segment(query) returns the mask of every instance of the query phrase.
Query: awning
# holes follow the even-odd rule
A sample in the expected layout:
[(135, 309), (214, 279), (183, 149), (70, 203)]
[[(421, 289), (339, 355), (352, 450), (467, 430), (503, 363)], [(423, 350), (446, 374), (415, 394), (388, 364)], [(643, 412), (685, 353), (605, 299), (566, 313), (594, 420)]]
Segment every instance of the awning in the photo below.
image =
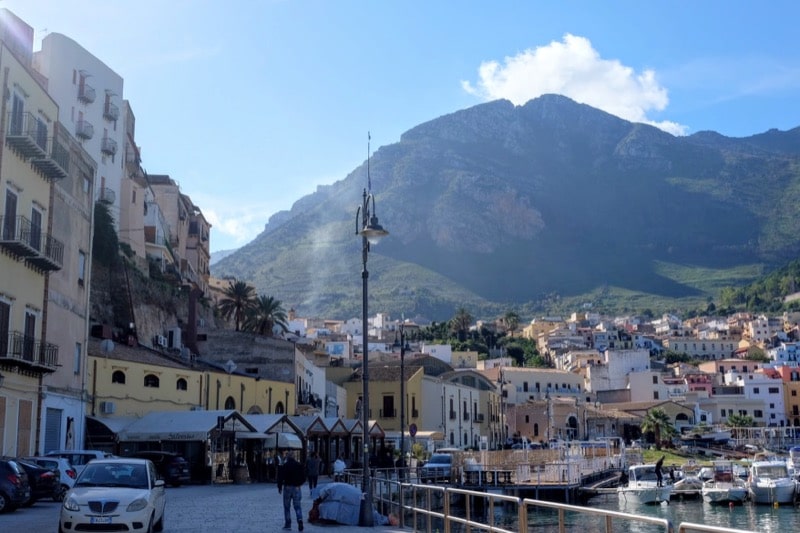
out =
[(270, 438), (270, 435), (264, 433), (250, 432), (236, 432), (234, 437), (238, 440), (266, 440)]
[(264, 435), (267, 437), (264, 441), (264, 448), (291, 449), (302, 449), (303, 447), (301, 439), (296, 434), (290, 433), (270, 433)]

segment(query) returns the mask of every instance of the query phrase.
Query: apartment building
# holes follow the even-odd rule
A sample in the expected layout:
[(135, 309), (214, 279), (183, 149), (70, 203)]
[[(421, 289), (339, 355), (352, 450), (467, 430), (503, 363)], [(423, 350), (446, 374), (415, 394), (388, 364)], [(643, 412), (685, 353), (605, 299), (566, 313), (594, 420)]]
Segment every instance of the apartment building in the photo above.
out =
[(52, 234), (54, 182), (67, 178), (69, 166), (68, 149), (57, 134), (58, 108), (30, 64), (34, 30), (7, 10), (0, 10), (0, 81), (4, 98), (0, 99), (0, 245), (0, 375), (0, 452), (4, 455), (26, 455), (38, 450), (37, 441), (41, 425), (38, 416), (41, 406), (39, 393), (45, 376), (55, 372), (63, 356), (48, 337), (46, 308), (49, 275), (63, 267), (65, 245)]

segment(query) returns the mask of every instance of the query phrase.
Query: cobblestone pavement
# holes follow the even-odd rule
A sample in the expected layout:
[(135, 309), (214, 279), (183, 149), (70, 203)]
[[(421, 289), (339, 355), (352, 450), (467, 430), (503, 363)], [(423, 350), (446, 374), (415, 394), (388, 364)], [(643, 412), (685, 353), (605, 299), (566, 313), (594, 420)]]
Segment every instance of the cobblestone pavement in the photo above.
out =
[[(202, 485), (167, 488), (167, 502), (164, 533), (200, 532), (217, 533), (232, 533), (277, 532), (283, 529), (283, 503), (274, 484), (222, 485)], [(19, 533), (55, 533), (58, 529), (59, 503), (44, 500), (29, 508), (21, 508), (11, 513), (0, 514), (0, 532)], [(328, 533), (370, 531), (385, 533), (398, 533), (403, 531), (397, 527), (381, 526), (366, 528), (351, 526), (323, 526), (310, 524), (304, 520), (305, 532), (324, 532)], [(302, 488), (302, 508), (306, 519), (312, 502), (307, 485)], [(293, 517), (292, 529), (297, 532), (297, 525)]]

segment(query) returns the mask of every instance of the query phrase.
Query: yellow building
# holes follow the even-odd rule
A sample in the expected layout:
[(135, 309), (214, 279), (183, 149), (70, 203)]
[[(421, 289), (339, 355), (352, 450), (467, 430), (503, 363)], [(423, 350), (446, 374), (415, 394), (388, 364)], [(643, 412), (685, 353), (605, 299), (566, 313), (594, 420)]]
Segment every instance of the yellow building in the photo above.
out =
[(292, 413), (296, 408), (295, 384), (262, 379), (202, 363), (164, 355), (147, 349), (109, 344), (105, 341), (93, 340), (89, 346), (89, 362), (87, 389), (92, 399), (89, 415), (100, 417), (140, 417), (150, 412), (185, 410), (233, 410), (253, 414)]
[(21, 455), (34, 453), (38, 431), (39, 392), (43, 376), (55, 371), (59, 362), (58, 345), (48, 342), (45, 316), (47, 280), (49, 273), (62, 267), (64, 245), (50, 234), (52, 220), (51, 197), (53, 182), (66, 177), (68, 164), (64, 149), (54, 137), (59, 109), (31, 69), (33, 29), (7, 10), (0, 10), (0, 71), (3, 97), (0, 106), (0, 266), (0, 395), (0, 449), (4, 455)]

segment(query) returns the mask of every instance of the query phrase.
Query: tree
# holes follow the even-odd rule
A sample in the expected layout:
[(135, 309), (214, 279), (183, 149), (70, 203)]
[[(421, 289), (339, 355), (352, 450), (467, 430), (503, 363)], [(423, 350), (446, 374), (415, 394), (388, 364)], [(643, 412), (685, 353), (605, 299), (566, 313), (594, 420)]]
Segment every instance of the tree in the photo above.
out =
[(457, 311), (455, 316), (450, 321), (450, 329), (455, 334), (459, 341), (464, 342), (466, 339), (470, 328), (473, 322), (473, 318), (464, 307), (460, 307)]
[(732, 435), (735, 438), (739, 438), (739, 433), (738, 429), (741, 428), (754, 427), (754, 421), (752, 417), (748, 415), (732, 414), (727, 417), (725, 424), (728, 427), (733, 428)]
[(272, 337), (275, 326), (279, 326), (284, 332), (288, 331), (287, 316), (285, 311), (282, 306), (282, 302), (271, 296), (260, 295), (256, 298), (252, 307), (248, 311), (243, 326), (243, 330), (254, 332), (261, 335)]
[(235, 331), (240, 331), (243, 323), (249, 311), (255, 305), (256, 294), (254, 288), (242, 281), (234, 281), (230, 282), (229, 286), (224, 291), (224, 297), (219, 301), (218, 308), (222, 317), (229, 321), (233, 317), (235, 325)]
[(656, 449), (661, 450), (662, 439), (669, 439), (677, 433), (668, 415), (660, 408), (649, 409), (640, 426), (643, 433), (653, 433), (654, 435)]
[(102, 202), (96, 202), (94, 208), (94, 227), (92, 251), (93, 260), (105, 266), (114, 266), (118, 260), (119, 254), (119, 243), (117, 233), (114, 227), (114, 219), (109, 209), (108, 205)]
[(518, 328), (520, 321), (520, 317), (516, 312), (512, 311), (507, 311), (502, 320), (502, 321), (510, 335), (512, 338), (514, 335), (514, 331)]

